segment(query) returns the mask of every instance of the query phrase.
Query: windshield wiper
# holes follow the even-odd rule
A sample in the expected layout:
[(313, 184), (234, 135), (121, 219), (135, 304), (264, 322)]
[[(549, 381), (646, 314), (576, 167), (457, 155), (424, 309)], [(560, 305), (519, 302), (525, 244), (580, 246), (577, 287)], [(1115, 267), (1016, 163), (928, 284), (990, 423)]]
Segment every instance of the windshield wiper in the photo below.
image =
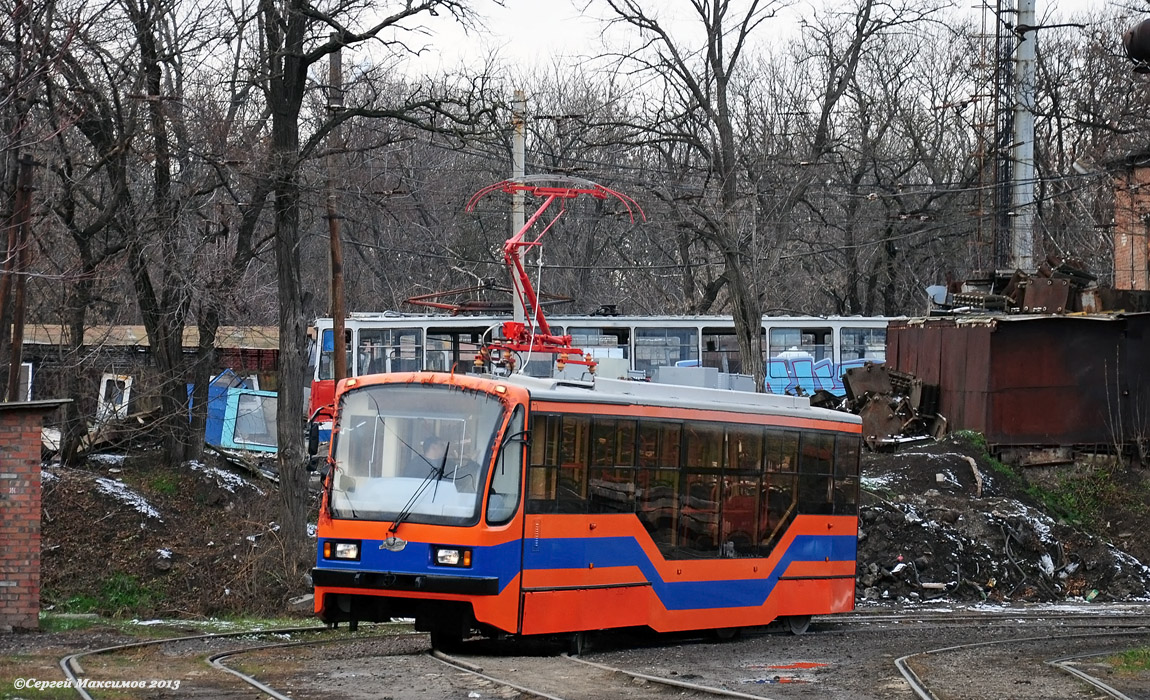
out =
[(422, 480), (411, 497), (397, 515), (387, 530), (388, 534), (395, 534), (400, 524), (410, 516), (417, 502), (434, 478), (436, 486), (433, 492), (433, 501), (437, 494), (438, 482), (443, 479), (450, 444), (447, 443), (440, 465), (437, 467), (421, 453), (415, 452), (432, 470)]

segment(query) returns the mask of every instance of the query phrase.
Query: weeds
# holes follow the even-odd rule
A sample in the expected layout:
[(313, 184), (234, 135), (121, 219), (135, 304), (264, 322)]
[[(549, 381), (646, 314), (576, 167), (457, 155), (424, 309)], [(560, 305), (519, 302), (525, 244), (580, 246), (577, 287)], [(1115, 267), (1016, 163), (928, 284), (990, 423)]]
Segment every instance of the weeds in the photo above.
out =
[(157, 597), (154, 592), (139, 582), (135, 577), (119, 572), (115, 572), (102, 583), (98, 592), (75, 595), (67, 599), (61, 607), (64, 612), (73, 613), (95, 613), (115, 617), (152, 607)]
[(1150, 671), (1150, 648), (1144, 647), (1127, 650), (1119, 654), (1109, 657), (1108, 661), (1119, 674), (1133, 674), (1148, 671)]
[(171, 474), (165, 473), (154, 475), (150, 480), (148, 486), (152, 492), (168, 496), (173, 496), (180, 492), (180, 483), (178, 478)]

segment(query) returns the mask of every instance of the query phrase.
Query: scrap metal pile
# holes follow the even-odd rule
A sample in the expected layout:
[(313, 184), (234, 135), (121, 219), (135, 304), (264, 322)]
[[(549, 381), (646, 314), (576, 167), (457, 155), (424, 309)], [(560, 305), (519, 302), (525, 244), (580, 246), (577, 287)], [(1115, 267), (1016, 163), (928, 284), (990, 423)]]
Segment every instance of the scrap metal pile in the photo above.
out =
[(922, 380), (910, 374), (891, 369), (885, 365), (868, 362), (861, 367), (849, 369), (842, 377), (846, 391), (845, 400), (821, 391), (812, 398), (812, 405), (851, 412), (862, 417), (864, 441), (871, 450), (892, 449), (902, 445), (941, 438), (946, 433), (946, 419), (937, 413), (938, 399), (938, 386), (924, 384)]
[(1089, 271), (1083, 261), (1051, 255), (1031, 274), (1016, 270), (977, 273), (963, 282), (931, 289), (931, 315), (945, 315), (967, 313), (1047, 314), (1097, 313), (1112, 311), (1138, 312), (1150, 310), (1150, 292), (1116, 289), (1098, 285), (1096, 275)]

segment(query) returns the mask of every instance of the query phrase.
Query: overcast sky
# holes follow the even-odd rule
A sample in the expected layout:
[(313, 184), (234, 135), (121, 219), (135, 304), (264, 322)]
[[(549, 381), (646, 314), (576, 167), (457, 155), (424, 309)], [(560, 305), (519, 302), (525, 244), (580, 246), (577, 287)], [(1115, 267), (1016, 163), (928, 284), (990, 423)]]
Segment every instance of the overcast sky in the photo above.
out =
[[(504, 0), (504, 7), (479, 2), (478, 7), (486, 19), (488, 31), (474, 31), (469, 35), (443, 21), (434, 25), (433, 48), (418, 61), (416, 70), (434, 72), (439, 68), (454, 68), (462, 61), (473, 61), (497, 51), (505, 60), (524, 65), (535, 63), (548, 64), (556, 58), (598, 53), (602, 25), (594, 17), (581, 15), (570, 0)], [(1104, 7), (1120, 7), (1123, 0), (1036, 0), (1037, 13), (1041, 18), (1050, 10), (1063, 17), (1078, 11)], [(801, 13), (810, 11), (810, 0), (801, 0), (786, 12), (793, 17), (770, 20), (778, 27)], [(979, 14), (979, 0), (955, 0), (955, 5), (977, 18)], [(660, 0), (668, 4), (674, 0)]]

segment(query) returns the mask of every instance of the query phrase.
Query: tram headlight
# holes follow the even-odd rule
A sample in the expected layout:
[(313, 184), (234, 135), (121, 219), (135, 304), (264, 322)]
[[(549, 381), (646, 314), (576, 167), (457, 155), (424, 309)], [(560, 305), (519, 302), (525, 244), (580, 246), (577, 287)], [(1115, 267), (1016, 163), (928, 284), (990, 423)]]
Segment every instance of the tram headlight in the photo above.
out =
[(360, 556), (360, 544), (357, 542), (338, 542), (326, 541), (324, 544), (324, 557), (328, 559), (359, 560)]
[(454, 547), (435, 547), (433, 551), (435, 564), (442, 566), (465, 567), (470, 567), (472, 553), (470, 549)]

